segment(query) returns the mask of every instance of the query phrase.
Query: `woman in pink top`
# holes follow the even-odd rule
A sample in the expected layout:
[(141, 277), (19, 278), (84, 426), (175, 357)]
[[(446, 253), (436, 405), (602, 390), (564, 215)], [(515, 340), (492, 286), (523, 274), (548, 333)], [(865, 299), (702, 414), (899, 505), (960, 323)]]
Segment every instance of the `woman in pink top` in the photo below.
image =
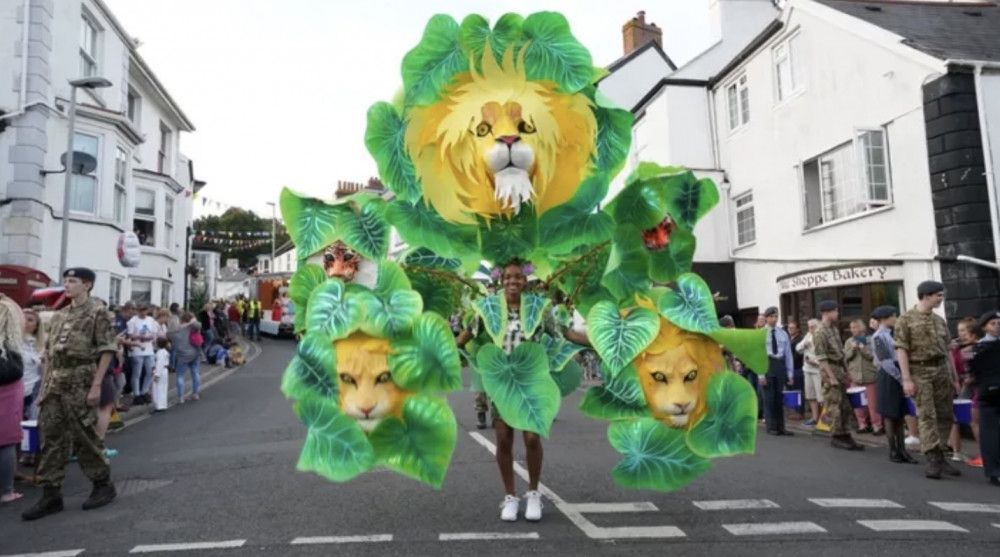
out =
[(14, 491), (14, 482), (17, 466), (17, 450), (22, 440), (22, 432), (20, 424), (23, 417), (24, 400), (23, 363), (21, 352), (23, 341), (23, 316), (19, 307), (4, 295), (0, 300), (0, 357), (4, 360), (1, 365), (12, 366), (6, 370), (12, 373), (3, 375), (3, 379), (14, 379), (0, 385), (0, 503), (6, 504), (19, 499), (23, 496)]
[[(978, 328), (976, 317), (967, 317), (958, 323), (958, 340), (953, 343), (951, 354), (960, 383), (958, 391), (960, 399), (972, 399), (972, 422), (970, 426), (978, 445), (979, 429), (978, 393), (971, 385), (971, 379), (968, 374), (968, 362), (972, 357), (974, 347), (983, 334)], [(961, 438), (959, 425), (954, 423), (949, 439), (949, 444), (954, 451), (953, 461), (964, 461), (961, 451)], [(966, 461), (969, 466), (982, 467), (982, 460), (980, 456)]]

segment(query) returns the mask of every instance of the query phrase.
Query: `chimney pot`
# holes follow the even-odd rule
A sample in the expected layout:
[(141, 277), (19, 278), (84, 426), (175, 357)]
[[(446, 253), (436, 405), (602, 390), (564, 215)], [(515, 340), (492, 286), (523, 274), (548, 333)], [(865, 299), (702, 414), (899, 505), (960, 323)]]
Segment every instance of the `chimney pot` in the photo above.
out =
[(645, 11), (638, 11), (637, 16), (637, 20), (641, 23), (645, 23)]
[(637, 12), (636, 18), (632, 18), (622, 27), (623, 39), (623, 49), (626, 56), (641, 48), (650, 42), (656, 42), (662, 50), (662, 30), (653, 23), (646, 23), (645, 18), (646, 11), (642, 10)]

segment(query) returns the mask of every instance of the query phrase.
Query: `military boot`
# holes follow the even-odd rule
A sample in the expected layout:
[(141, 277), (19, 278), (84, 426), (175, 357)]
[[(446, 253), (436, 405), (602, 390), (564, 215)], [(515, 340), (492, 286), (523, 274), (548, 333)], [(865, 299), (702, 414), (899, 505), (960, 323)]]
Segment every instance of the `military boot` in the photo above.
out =
[(925, 472), (925, 477), (932, 479), (941, 479), (943, 467), (942, 468), (943, 459), (943, 455), (940, 449), (933, 449), (927, 453), (927, 466)]
[(957, 468), (950, 464), (942, 455), (941, 464), (943, 474), (950, 476), (955, 477), (961, 476), (961, 471)]
[(842, 435), (833, 435), (831, 439), (831, 446), (838, 449), (847, 450), (853, 450), (854, 443), (852, 439), (848, 436)]
[(895, 435), (891, 435), (888, 437), (889, 455), (889, 461), (896, 463), (901, 463), (906, 462), (900, 451), (899, 441)]
[(477, 428), (481, 430), (486, 429), (487, 426), (486, 421), (486, 412), (477, 412)]
[(63, 511), (64, 507), (60, 488), (54, 487), (44, 487), (42, 499), (32, 507), (22, 513), (22, 519), (25, 521), (32, 521)]
[(919, 461), (908, 452), (905, 445), (905, 439), (902, 433), (901, 433), (896, 436), (896, 441), (898, 448), (899, 453), (904, 462), (912, 464), (919, 464)]
[(117, 496), (115, 485), (108, 480), (98, 480), (93, 483), (93, 488), (89, 497), (82, 505), (82, 510), (93, 510), (104, 506), (112, 502)]

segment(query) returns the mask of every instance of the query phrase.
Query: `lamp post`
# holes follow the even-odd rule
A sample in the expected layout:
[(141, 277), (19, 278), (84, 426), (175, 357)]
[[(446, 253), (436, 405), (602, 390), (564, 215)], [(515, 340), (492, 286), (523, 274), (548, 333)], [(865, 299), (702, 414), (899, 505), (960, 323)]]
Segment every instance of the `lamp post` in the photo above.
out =
[(276, 226), (276, 204), (273, 202), (267, 202), (267, 205), (271, 206), (272, 210), (272, 224), (271, 247), (271, 259), (269, 272), (274, 272), (275, 262), (275, 256)]
[(72, 177), (74, 173), (74, 144), (77, 88), (92, 89), (111, 87), (113, 82), (101, 77), (88, 77), (70, 81), (71, 93), (70, 106), (68, 112), (67, 150), (65, 168), (64, 193), (62, 213), (61, 244), (59, 276), (62, 277), (67, 267), (69, 224), (69, 209), (71, 198), (71, 191)]

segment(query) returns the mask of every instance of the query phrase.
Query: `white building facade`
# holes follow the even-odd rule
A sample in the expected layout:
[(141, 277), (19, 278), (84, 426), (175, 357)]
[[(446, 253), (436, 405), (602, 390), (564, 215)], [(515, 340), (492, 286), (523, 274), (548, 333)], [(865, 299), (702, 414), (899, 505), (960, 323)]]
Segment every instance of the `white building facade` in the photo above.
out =
[[(193, 215), (192, 196), (204, 183), (195, 181), (192, 162), (180, 153), (180, 135), (195, 128), (139, 54), (136, 45), (102, 0), (20, 0), (0, 3), (0, 70), (17, 85), (0, 89), (0, 187), (5, 202), (0, 218), (0, 263), (21, 265), (39, 270), (58, 283), (62, 217), (68, 213), (70, 221), (67, 265), (91, 267), (98, 274), (93, 294), (114, 303), (132, 300), (164, 305), (184, 301), (187, 229)], [(106, 89), (78, 89), (74, 149), (95, 156), (98, 166), (91, 174), (72, 176), (69, 208), (63, 208), (64, 174), (41, 172), (62, 170), (60, 156), (66, 151), (70, 81), (84, 77), (103, 77), (113, 84)], [(117, 259), (116, 242), (124, 231), (135, 231), (143, 241), (141, 263), (135, 268), (124, 268)]]

